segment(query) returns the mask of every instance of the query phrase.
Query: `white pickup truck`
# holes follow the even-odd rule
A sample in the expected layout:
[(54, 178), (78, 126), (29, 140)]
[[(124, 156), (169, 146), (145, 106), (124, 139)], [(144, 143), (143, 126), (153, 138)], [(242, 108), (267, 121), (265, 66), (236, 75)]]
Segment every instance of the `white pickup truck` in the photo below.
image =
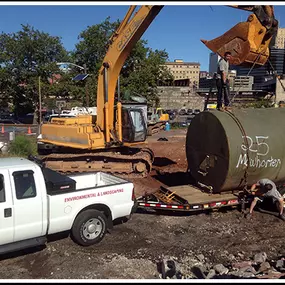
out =
[(129, 217), (136, 209), (133, 183), (109, 174), (101, 172), (66, 176), (47, 168), (42, 168), (35, 162), (22, 158), (0, 158), (0, 254), (40, 245), (46, 243), (48, 235), (69, 230), (73, 240), (83, 246), (92, 245), (102, 240), (108, 229), (112, 228), (114, 219)]

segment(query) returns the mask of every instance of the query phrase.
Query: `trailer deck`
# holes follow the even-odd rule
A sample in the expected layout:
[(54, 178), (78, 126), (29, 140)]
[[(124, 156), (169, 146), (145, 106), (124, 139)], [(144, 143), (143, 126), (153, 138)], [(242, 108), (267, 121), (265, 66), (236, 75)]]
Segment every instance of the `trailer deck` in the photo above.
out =
[(151, 194), (147, 194), (143, 196), (137, 198), (138, 208), (146, 208), (183, 211), (194, 211), (212, 209), (218, 208), (226, 206), (233, 206), (242, 204), (248, 202), (245, 193), (241, 191), (226, 193), (216, 194), (204, 192), (200, 189), (191, 185), (181, 185), (183, 186), (166, 187), (168, 188), (162, 187), (157, 191)]

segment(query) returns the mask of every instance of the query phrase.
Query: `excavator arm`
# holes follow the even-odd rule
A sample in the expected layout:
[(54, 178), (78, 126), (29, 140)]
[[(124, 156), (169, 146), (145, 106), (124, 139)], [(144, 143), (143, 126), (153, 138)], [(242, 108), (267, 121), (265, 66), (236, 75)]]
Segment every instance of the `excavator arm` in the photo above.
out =
[(124, 19), (110, 40), (111, 42), (105, 57), (101, 68), (99, 72), (97, 96), (97, 124), (101, 130), (105, 130), (107, 144), (110, 140), (110, 137), (108, 133), (112, 131), (114, 124), (114, 99), (117, 80), (121, 70), (125, 62), (133, 47), (163, 7), (164, 6), (158, 6), (144, 5), (138, 10), (132, 18), (131, 17), (135, 10), (136, 6), (130, 6), (130, 7)]

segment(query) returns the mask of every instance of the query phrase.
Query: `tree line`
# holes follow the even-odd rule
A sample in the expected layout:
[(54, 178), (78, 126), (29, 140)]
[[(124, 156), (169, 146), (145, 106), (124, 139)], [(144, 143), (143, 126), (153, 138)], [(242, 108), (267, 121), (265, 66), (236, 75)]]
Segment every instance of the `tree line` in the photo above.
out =
[[(29, 25), (21, 25), (21, 30), (14, 33), (1, 33), (0, 38), (0, 91), (2, 108), (8, 108), (18, 117), (25, 113), (32, 112), (38, 107), (39, 89), (39, 81), (41, 86), (42, 101), (47, 108), (55, 108), (55, 99), (49, 101), (49, 98), (56, 98), (77, 100), (86, 106), (86, 94), (90, 97), (89, 106), (96, 106), (97, 84), (98, 72), (108, 48), (110, 37), (119, 25), (119, 21), (111, 22), (109, 16), (101, 23), (88, 27), (78, 35), (78, 42), (72, 51), (66, 50), (61, 42), (61, 38), (36, 29)], [(158, 102), (157, 89), (158, 82), (173, 80), (172, 74), (165, 68), (161, 67), (168, 59), (168, 53), (164, 50), (151, 50), (146, 40), (139, 40), (131, 52), (122, 69), (120, 76), (120, 88), (122, 96), (139, 95), (144, 97), (150, 102)], [(74, 66), (70, 65), (68, 74), (59, 68), (58, 62), (70, 62), (80, 66), (86, 66), (89, 76), (83, 81), (75, 81), (71, 79), (80, 71)]]

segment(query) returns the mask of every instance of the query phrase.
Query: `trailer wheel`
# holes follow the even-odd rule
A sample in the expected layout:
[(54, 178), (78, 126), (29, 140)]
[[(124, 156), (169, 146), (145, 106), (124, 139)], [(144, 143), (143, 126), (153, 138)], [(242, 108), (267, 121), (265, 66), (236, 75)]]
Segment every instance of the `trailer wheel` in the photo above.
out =
[(98, 243), (102, 240), (105, 235), (107, 231), (107, 219), (105, 215), (101, 212), (97, 210), (91, 210), (87, 210), (79, 214), (75, 220), (73, 226), (71, 230), (72, 237), (75, 242), (83, 246), (89, 246)]

